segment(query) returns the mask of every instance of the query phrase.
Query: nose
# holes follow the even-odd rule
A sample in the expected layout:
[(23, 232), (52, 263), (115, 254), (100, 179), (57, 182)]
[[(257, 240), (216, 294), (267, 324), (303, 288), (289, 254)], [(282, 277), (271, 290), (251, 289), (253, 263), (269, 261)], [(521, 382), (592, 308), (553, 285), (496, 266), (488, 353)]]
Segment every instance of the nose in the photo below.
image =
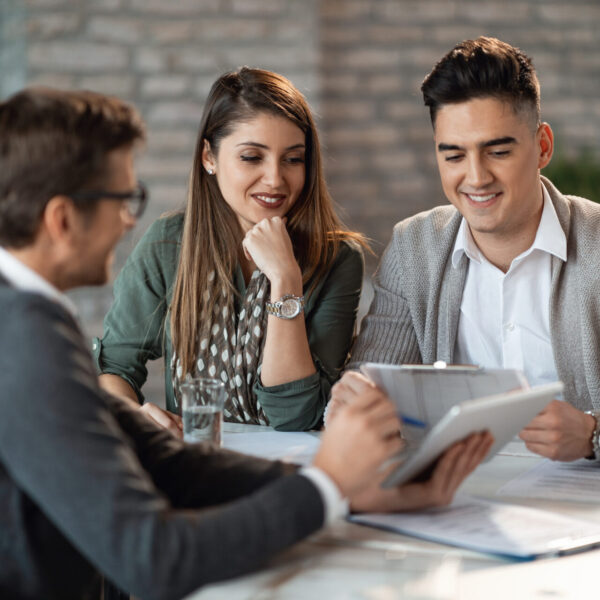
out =
[(265, 166), (262, 179), (264, 183), (268, 185), (273, 188), (277, 188), (283, 183), (282, 167), (279, 162), (274, 160), (264, 164)]
[(478, 156), (470, 156), (467, 161), (467, 171), (465, 177), (465, 183), (473, 189), (479, 189), (484, 187), (492, 182), (493, 176), (485, 164), (485, 162)]

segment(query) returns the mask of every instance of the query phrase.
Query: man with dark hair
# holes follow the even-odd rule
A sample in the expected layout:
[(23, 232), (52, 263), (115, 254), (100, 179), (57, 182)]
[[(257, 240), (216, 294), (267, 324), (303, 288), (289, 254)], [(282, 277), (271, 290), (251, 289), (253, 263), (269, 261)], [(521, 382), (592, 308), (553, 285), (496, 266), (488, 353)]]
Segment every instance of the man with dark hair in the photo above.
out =
[[(438, 166), (444, 192), (452, 206), (442, 206), (397, 223), (375, 278), (375, 297), (352, 354), (352, 362), (421, 363), (445, 362), (522, 369), (532, 385), (561, 380), (565, 383), (564, 402), (554, 401), (519, 434), (531, 451), (556, 460), (568, 461), (584, 457), (600, 459), (599, 429), (600, 393), (600, 302), (598, 293), (600, 206), (584, 199), (562, 195), (539, 171), (552, 159), (553, 134), (549, 125), (540, 121), (539, 85), (531, 60), (520, 50), (496, 39), (482, 37), (458, 44), (437, 63), (422, 85), (424, 100), (430, 110)], [(345, 396), (345, 378), (333, 391), (332, 413)]]
[(276, 552), (300, 540), (347, 511), (347, 497), (359, 509), (394, 510), (448, 502), (459, 484), (489, 450), (490, 439), (476, 435), (447, 452), (429, 481), (383, 492), (376, 484), (378, 467), (400, 448), (399, 425), (393, 406), (372, 389), (344, 412), (324, 437), (312, 466), (302, 469), (219, 450), (204, 444), (189, 446), (154, 424), (140, 411), (100, 390), (91, 358), (64, 291), (75, 286), (106, 283), (115, 245), (143, 211), (146, 193), (136, 181), (133, 165), (133, 148), (143, 137), (143, 126), (135, 110), (118, 100), (89, 92), (63, 92), (42, 89), (25, 91), (0, 104), (0, 430), (0, 598), (78, 599), (99, 597), (100, 572), (124, 589), (146, 599), (180, 598), (205, 583), (234, 576), (254, 568)]

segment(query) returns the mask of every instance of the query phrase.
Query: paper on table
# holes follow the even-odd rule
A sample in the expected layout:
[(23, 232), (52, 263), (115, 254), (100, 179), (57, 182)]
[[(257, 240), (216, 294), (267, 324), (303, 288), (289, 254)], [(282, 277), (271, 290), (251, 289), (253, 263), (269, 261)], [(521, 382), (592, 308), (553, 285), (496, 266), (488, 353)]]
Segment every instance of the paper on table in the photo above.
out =
[(286, 432), (266, 431), (264, 432), (232, 433), (223, 432), (223, 446), (228, 449), (272, 460), (281, 460), (303, 465), (309, 465), (317, 451), (320, 441), (319, 437), (305, 432)]
[(525, 443), (517, 435), (514, 438), (498, 451), (497, 455), (533, 458), (540, 458), (540, 455), (534, 453), (527, 449)]
[(550, 500), (565, 500), (579, 502), (590, 502), (596, 504), (600, 501), (600, 465), (584, 460), (567, 463), (556, 462), (545, 460), (507, 483), (498, 490), (497, 495), (534, 498), (542, 498)]
[(413, 513), (357, 515), (350, 517), (352, 521), (446, 544), (463, 547), (483, 552), (530, 560), (538, 556), (553, 555), (579, 548), (600, 544), (600, 525), (532, 508), (492, 502), (465, 496), (456, 499), (451, 506)]

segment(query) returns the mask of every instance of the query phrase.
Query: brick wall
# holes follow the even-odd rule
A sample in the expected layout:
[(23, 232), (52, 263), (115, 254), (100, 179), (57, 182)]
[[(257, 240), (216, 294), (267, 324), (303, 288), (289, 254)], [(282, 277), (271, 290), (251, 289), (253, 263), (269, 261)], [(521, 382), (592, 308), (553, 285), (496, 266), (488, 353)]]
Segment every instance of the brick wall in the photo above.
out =
[(392, 222), (444, 202), (435, 165), (428, 112), (421, 101), (420, 84), (434, 63), (458, 41), (483, 35), (495, 36), (520, 47), (534, 59), (542, 89), (542, 118), (553, 126), (561, 152), (572, 153), (583, 147), (600, 148), (600, 3), (593, 0), (493, 1), (328, 0), (319, 3), (319, 18), (321, 25), (321, 124), (327, 149), (328, 180), (335, 197), (344, 207), (352, 225), (365, 231), (375, 240), (379, 252), (390, 237)]
[[(600, 148), (600, 4), (595, 0), (420, 0), (4, 0), (0, 0), (0, 95), (4, 96), (28, 83), (89, 88), (118, 95), (137, 104), (149, 125), (148, 148), (139, 162), (140, 175), (150, 186), (153, 198), (147, 215), (134, 233), (120, 245), (118, 261), (120, 265), (138, 237), (159, 214), (183, 204), (197, 125), (208, 89), (219, 73), (246, 64), (277, 70), (292, 79), (305, 94), (315, 110), (325, 146), (326, 168), (331, 190), (349, 223), (372, 237), (376, 251), (380, 254), (396, 220), (443, 202), (434, 161), (430, 123), (419, 93), (420, 83), (435, 61), (459, 40), (484, 34), (496, 36), (519, 46), (534, 58), (542, 86), (544, 119), (552, 123), (562, 151), (570, 154), (585, 146)], [(102, 316), (112, 302), (110, 285), (100, 290), (84, 290), (73, 293), (89, 333), (100, 332)]]

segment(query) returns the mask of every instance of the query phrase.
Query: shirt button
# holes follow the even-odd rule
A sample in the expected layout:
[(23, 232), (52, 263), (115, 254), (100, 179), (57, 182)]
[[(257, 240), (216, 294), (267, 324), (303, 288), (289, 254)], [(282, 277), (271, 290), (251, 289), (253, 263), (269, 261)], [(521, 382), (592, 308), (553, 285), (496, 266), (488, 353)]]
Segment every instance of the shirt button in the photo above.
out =
[(92, 345), (92, 349), (95, 350), (97, 349), (97, 344), (95, 341)]
[(505, 324), (505, 330), (511, 332), (515, 329), (515, 326), (513, 322), (509, 322)]

